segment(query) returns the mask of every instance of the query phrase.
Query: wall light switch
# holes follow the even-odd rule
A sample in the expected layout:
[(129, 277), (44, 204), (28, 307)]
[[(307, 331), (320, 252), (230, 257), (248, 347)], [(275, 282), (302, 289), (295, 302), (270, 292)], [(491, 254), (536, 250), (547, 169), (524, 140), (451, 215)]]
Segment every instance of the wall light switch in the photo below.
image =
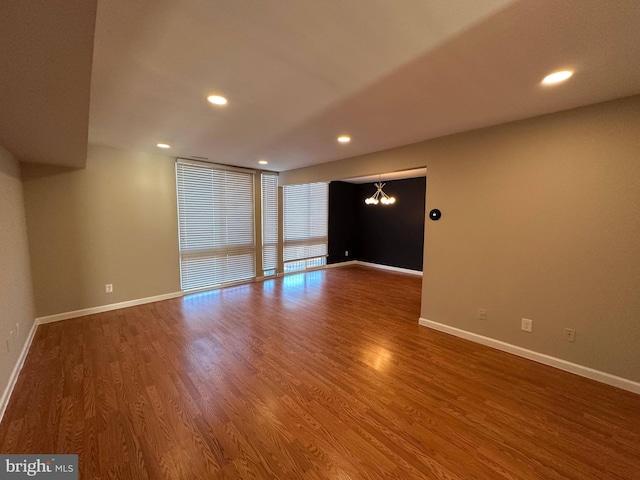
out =
[(521, 325), (521, 330), (527, 332), (532, 332), (532, 320), (530, 319), (522, 318)]
[(113, 291), (113, 285), (111, 284), (106, 284), (105, 287), (105, 292), (108, 293), (112, 293)]

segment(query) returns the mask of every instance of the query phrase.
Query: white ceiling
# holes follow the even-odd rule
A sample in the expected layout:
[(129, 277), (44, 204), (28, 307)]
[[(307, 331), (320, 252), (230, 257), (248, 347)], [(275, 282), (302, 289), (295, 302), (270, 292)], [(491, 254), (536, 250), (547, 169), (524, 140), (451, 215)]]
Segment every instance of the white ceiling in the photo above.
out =
[[(258, 159), (268, 159), (268, 168), (279, 171), (335, 160), (440, 136), (640, 93), (640, 2), (636, 0), (294, 0), (98, 0), (93, 63), (91, 62), (92, 2), (65, 1), (65, 8), (23, 8), (26, 23), (4, 14), (3, 26), (20, 33), (0, 53), (4, 65), (23, 56), (13, 67), (0, 69), (4, 90), (6, 71), (18, 70), (8, 91), (3, 91), (0, 113), (0, 143), (24, 160), (72, 165), (88, 142), (179, 157), (202, 156), (216, 162), (256, 168)], [(554, 88), (543, 88), (539, 82), (545, 74), (565, 67), (577, 71), (570, 81)], [(227, 96), (230, 104), (216, 108), (204, 99), (212, 93)], [(47, 22), (29, 23), (35, 14), (53, 19), (56, 28), (46, 28)], [(354, 140), (345, 146), (335, 141), (339, 134), (349, 134)], [(154, 146), (160, 142), (172, 144), (172, 150), (161, 151)], [(89, 120), (85, 117), (91, 66)], [(38, 114), (38, 100), (45, 100), (47, 108)], [(2, 15), (9, 9), (2, 1)]]

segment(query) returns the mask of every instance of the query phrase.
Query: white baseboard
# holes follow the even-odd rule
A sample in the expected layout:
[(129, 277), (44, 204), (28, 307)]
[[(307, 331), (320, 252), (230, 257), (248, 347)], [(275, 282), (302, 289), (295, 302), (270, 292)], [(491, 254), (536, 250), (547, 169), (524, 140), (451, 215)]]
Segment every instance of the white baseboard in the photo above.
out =
[(22, 368), (36, 331), (38, 325), (37, 321), (34, 321), (18, 358), (11, 374), (7, 385), (0, 399), (0, 423), (2, 420), (5, 412), (17, 381), (20, 372)]
[(415, 270), (398, 267), (391, 266), (380, 264), (372, 263), (356, 260), (350, 260), (348, 261), (340, 262), (326, 265), (324, 268), (333, 268), (346, 266), (351, 265), (358, 265), (392, 271), (414, 275), (420, 276), (424, 275), (422, 271)]
[(351, 260), (342, 262), (328, 264), (324, 267), (326, 268), (332, 268), (341, 267), (349, 265), (354, 265), (358, 262), (355, 260)]
[(36, 319), (37, 325), (55, 322), (88, 315), (110, 311), (133, 306), (171, 299), (183, 296), (183, 292), (175, 292), (171, 293), (127, 301), (88, 308), (69, 312), (65, 312), (48, 316), (40, 317)]
[(409, 274), (420, 276), (424, 275), (422, 271), (403, 268), (391, 266), (380, 264), (365, 262), (356, 260), (354, 262), (355, 264), (369, 267), (392, 271)]
[(335, 268), (353, 265), (358, 265), (387, 270), (420, 276), (424, 273), (421, 271), (391, 266), (380, 264), (372, 263), (356, 260), (348, 260), (346, 261), (334, 263), (311, 269), (285, 273), (278, 273), (277, 277), (285, 276), (286, 275), (303, 273), (315, 270)]
[(420, 317), (419, 322), (420, 325), (478, 343), (528, 359), (591, 379), (638, 394), (640, 394), (640, 383), (567, 361), (520, 347), (504, 342), (463, 330), (440, 323), (426, 319)]

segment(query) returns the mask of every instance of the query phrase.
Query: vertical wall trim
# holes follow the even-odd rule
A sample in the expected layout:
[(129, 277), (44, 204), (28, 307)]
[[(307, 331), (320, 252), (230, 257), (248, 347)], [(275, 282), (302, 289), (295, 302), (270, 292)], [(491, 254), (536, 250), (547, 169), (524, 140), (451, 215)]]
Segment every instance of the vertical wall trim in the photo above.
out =
[(38, 322), (34, 321), (18, 358), (11, 374), (7, 385), (0, 399), (0, 422), (1, 422), (18, 379), (21, 370), (23, 366), (29, 350), (37, 328), (38, 326)]

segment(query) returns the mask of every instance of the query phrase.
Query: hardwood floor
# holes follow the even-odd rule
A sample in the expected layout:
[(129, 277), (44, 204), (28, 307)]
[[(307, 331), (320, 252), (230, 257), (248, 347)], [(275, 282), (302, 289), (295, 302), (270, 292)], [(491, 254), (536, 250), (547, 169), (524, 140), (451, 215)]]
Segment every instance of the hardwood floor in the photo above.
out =
[(0, 428), (0, 450), (4, 453), (79, 453), (81, 479), (424, 479), (640, 479), (640, 396), (418, 326), (421, 278), (354, 266), (307, 273), (40, 326)]

